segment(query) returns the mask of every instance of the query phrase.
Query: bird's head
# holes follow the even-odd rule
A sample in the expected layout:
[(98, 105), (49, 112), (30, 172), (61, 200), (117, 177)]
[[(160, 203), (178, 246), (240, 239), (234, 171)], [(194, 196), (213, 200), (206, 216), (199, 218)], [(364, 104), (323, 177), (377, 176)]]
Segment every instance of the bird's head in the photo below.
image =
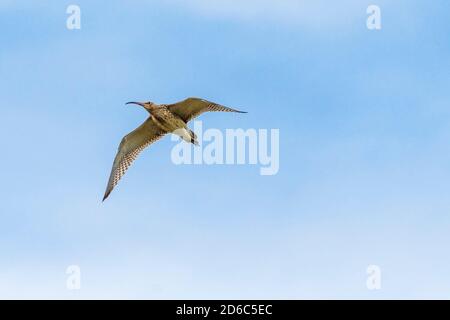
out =
[(149, 102), (129, 102), (125, 103), (128, 105), (129, 104), (134, 104), (139, 105), (141, 106), (149, 112), (152, 110), (155, 105), (153, 102), (147, 101)]

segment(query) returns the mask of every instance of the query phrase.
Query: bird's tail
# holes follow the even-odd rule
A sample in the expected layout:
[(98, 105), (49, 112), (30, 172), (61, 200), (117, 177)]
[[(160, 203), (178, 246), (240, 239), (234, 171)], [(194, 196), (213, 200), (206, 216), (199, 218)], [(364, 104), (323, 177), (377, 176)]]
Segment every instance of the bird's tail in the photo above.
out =
[(190, 142), (196, 146), (199, 146), (198, 139), (197, 141), (197, 136), (193, 131), (189, 129), (189, 133), (191, 138), (190, 141)]
[(189, 143), (191, 143), (197, 146), (199, 145), (196, 134), (190, 129), (186, 127), (184, 128), (175, 130), (174, 133), (180, 137), (185, 141)]

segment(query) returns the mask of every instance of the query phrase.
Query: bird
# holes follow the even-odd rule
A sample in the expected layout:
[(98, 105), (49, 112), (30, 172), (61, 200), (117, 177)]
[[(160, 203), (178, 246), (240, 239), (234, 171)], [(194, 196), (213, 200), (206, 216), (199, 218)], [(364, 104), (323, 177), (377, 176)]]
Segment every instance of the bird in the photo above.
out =
[(132, 104), (141, 106), (151, 115), (136, 129), (123, 137), (119, 145), (117, 153), (114, 160), (104, 196), (102, 202), (106, 200), (132, 163), (144, 149), (164, 136), (169, 133), (173, 133), (179, 136), (186, 142), (198, 145), (197, 137), (195, 133), (186, 126), (188, 122), (205, 112), (225, 112), (248, 113), (234, 109), (203, 99), (194, 97), (191, 97), (173, 104), (156, 104), (152, 102), (127, 102), (126, 105)]

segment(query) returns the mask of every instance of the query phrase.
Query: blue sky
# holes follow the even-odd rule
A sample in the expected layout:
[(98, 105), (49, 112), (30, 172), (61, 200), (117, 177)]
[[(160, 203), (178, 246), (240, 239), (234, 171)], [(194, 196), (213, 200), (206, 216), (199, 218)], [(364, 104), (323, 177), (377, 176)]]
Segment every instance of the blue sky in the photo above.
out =
[[(265, 0), (229, 1), (163, 1), (75, 1), (0, 1), (0, 75), (1, 101), (0, 118), (2, 183), (0, 187), (0, 298), (237, 298), (450, 298), (449, 254), (450, 202), (448, 183), (450, 176), (450, 55), (448, 1), (383, 1), (347, 0), (335, 1)], [(145, 100), (168, 104), (194, 95), (250, 112), (246, 115), (206, 114), (201, 117), (204, 128), (276, 128), (280, 130), (280, 170), (276, 176), (260, 176), (257, 165), (175, 166), (169, 158), (174, 142), (167, 137), (143, 152), (105, 203), (100, 202), (121, 136), (136, 128), (147, 116), (144, 110), (123, 106), (127, 100)], [(373, 32), (366, 28), (366, 7), (372, 3), (381, 6), (382, 30)], [(382, 270), (381, 290), (366, 289), (366, 266), (377, 264)], [(72, 3), (81, 7), (81, 30), (66, 29), (66, 7)], [(65, 269), (70, 265), (81, 266), (81, 290), (67, 290)]]

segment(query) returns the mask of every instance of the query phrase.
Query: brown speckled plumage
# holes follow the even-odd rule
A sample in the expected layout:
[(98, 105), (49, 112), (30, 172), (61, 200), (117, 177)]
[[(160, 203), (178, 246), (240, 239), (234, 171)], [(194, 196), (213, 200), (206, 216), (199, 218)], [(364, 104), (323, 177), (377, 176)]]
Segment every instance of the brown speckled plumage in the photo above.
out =
[(190, 135), (188, 141), (185, 136), (180, 136), (187, 141), (192, 143), (197, 145), (196, 136), (187, 126), (187, 122), (205, 112), (210, 111), (235, 112), (244, 113), (244, 112), (229, 108), (203, 99), (195, 98), (189, 98), (174, 104), (166, 105), (157, 105), (151, 102), (130, 102), (127, 104), (138, 104), (145, 108), (151, 115), (143, 124), (123, 138), (119, 146), (113, 165), (110, 176), (104, 196), (103, 201), (108, 197), (126, 171), (142, 150), (165, 135), (171, 132), (177, 134), (179, 129)]

